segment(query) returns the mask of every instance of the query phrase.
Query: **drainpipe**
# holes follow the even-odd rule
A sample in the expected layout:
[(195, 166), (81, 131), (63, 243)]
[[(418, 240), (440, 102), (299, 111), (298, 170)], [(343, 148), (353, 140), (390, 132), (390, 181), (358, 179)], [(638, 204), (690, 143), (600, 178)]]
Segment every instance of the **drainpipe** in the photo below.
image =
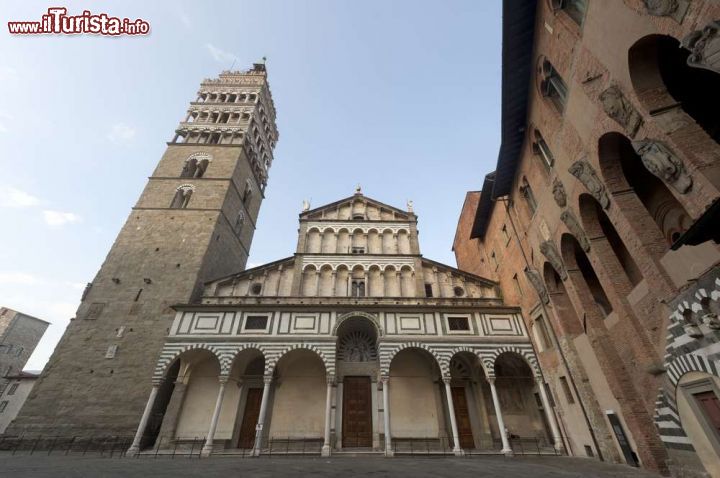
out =
[[(548, 319), (546, 322), (552, 334), (554, 343), (557, 344), (557, 350), (566, 369), (570, 378), (570, 382), (574, 391), (586, 422), (587, 426), (600, 461), (604, 461), (603, 455), (591, 424), (584, 404), (581, 396), (578, 391), (573, 373), (561, 348), (553, 325), (553, 321), (549, 320), (550, 316), (546, 306), (541, 297), (538, 295), (543, 313)], [(495, 200), (504, 202), (507, 215), (510, 221), (514, 236), (516, 240), (525, 264), (527, 268), (531, 268), (531, 265), (524, 250), (514, 222), (511, 213), (511, 203), (506, 196)], [(530, 342), (536, 356), (539, 356), (534, 343), (531, 338)], [(540, 371), (543, 376), (543, 383), (545, 381), (542, 369)]]

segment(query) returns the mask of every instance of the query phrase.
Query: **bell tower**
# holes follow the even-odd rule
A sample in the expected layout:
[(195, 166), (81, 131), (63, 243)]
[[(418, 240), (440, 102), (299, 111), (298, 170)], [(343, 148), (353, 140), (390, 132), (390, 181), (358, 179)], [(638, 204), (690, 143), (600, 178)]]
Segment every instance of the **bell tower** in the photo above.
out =
[(275, 120), (276, 115), (264, 64), (256, 64), (248, 71), (225, 71), (217, 78), (204, 80), (184, 119), (179, 126), (93, 281), (88, 284), (79, 307), (22, 410), (7, 432), (40, 435), (133, 435), (144, 406), (154, 367), (175, 314), (172, 305), (197, 301), (206, 281), (244, 269), (250, 248), (278, 136)]

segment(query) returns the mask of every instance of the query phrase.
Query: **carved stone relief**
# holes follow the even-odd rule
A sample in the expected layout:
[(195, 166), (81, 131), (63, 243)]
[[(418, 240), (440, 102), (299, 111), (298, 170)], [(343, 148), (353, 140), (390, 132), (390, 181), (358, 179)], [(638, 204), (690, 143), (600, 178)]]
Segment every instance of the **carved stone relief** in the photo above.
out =
[(573, 163), (569, 169), (569, 172), (574, 176), (579, 179), (590, 193), (601, 205), (606, 210), (610, 205), (609, 197), (604, 185), (597, 175), (593, 167), (584, 159), (580, 159)]
[(559, 275), (562, 281), (567, 279), (567, 272), (559, 252), (555, 244), (551, 241), (545, 241), (540, 244), (540, 251), (547, 259)]
[(691, 33), (684, 38), (681, 45), (691, 51), (687, 61), (688, 66), (706, 69), (720, 73), (720, 21), (712, 21), (701, 30), (697, 30)]
[(567, 195), (564, 187), (561, 181), (556, 177), (553, 181), (552, 191), (555, 201), (560, 208), (564, 208), (567, 204)]
[(599, 99), (607, 115), (623, 127), (629, 136), (633, 137), (637, 131), (642, 122), (641, 117), (629, 100), (625, 98), (619, 87), (612, 85), (600, 94)]
[(682, 160), (675, 155), (665, 144), (659, 141), (648, 139), (637, 141), (633, 141), (632, 145), (636, 152), (641, 158), (647, 170), (674, 188), (681, 194), (685, 194), (691, 189), (693, 182), (692, 178), (687, 172)]
[(647, 11), (650, 15), (657, 16), (667, 16), (672, 18), (679, 23), (681, 23), (686, 13), (689, 6), (689, 0), (644, 0), (644, 4)]
[(528, 280), (537, 292), (541, 300), (545, 304), (549, 304), (549, 296), (542, 277), (539, 271), (533, 268), (525, 267), (524, 272)]
[(564, 210), (561, 215), (561, 219), (568, 229), (578, 241), (583, 250), (587, 252), (590, 248), (590, 242), (584, 230), (575, 215), (569, 210)]

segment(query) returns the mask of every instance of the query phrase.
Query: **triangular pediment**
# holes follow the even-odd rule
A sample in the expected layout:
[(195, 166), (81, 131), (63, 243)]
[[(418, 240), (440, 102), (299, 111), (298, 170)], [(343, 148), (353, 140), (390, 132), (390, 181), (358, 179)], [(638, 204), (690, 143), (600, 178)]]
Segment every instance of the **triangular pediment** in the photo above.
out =
[[(350, 210), (350, 217), (345, 219), (393, 220), (400, 221), (414, 220), (414, 214), (366, 196), (362, 194), (356, 194), (334, 202), (305, 211), (300, 214), (300, 220), (312, 220), (337, 219), (339, 214), (342, 215), (341, 211)], [(370, 211), (363, 217), (354, 217), (353, 211)]]

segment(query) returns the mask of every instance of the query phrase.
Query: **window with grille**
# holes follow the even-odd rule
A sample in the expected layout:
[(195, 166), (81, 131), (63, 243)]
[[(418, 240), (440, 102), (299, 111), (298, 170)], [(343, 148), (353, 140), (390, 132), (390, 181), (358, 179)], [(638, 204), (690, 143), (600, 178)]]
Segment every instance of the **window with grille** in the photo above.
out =
[(467, 317), (448, 317), (448, 327), (450, 331), (470, 331), (469, 321)]
[(264, 330), (267, 328), (268, 318), (267, 316), (248, 316), (246, 320), (245, 330)]

